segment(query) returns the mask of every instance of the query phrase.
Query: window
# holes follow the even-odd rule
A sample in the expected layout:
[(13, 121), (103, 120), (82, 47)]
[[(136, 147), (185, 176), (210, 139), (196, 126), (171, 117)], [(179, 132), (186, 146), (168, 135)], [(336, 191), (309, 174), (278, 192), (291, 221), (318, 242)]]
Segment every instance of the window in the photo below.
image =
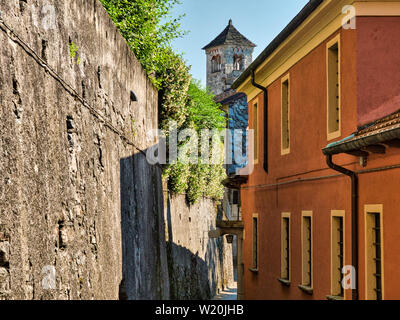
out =
[(340, 114), (341, 110), (340, 81), (340, 40), (339, 36), (334, 39), (328, 43), (327, 48), (327, 79), (328, 83), (327, 90), (328, 95), (327, 108), (327, 122), (328, 140), (331, 140), (340, 137), (341, 133), (340, 120), (341, 116)]
[(342, 271), (344, 266), (344, 218), (345, 216), (344, 211), (332, 211), (331, 230), (331, 292), (332, 296), (336, 297), (340, 297), (344, 298), (344, 289), (342, 283), (343, 279), (343, 275)]
[(313, 286), (312, 278), (313, 272), (313, 265), (312, 256), (313, 252), (312, 235), (312, 212), (303, 212), (302, 217), (302, 287), (304, 288), (311, 289)]
[(234, 59), (233, 70), (236, 71), (240, 71), (244, 69), (244, 59), (242, 55), (238, 56), (239, 55), (234, 55)]
[(288, 284), (291, 279), (290, 268), (291, 256), (290, 252), (291, 248), (290, 243), (290, 213), (282, 213), (281, 234), (281, 280), (287, 281)]
[(290, 90), (289, 75), (282, 80), (282, 89), (281, 112), (281, 122), (282, 120), (281, 127), (281, 155), (285, 155), (290, 153)]
[(211, 72), (214, 73), (218, 72), (222, 70), (222, 60), (220, 55), (217, 55), (213, 57), (211, 61)]
[(383, 206), (379, 205), (377, 206), (366, 206), (365, 210), (366, 212), (365, 220), (366, 252), (366, 300), (383, 300), (383, 241), (382, 218)]
[(232, 204), (234, 205), (238, 205), (239, 203), (239, 191), (235, 190), (232, 193)]
[(259, 149), (258, 136), (258, 105), (259, 104), (255, 103), (253, 105), (253, 121), (254, 139), (254, 156), (255, 164), (259, 163), (258, 162)]
[(259, 265), (258, 257), (259, 251), (258, 232), (259, 225), (258, 222), (258, 214), (254, 214), (253, 217), (253, 225), (252, 252), (252, 271), (258, 271)]

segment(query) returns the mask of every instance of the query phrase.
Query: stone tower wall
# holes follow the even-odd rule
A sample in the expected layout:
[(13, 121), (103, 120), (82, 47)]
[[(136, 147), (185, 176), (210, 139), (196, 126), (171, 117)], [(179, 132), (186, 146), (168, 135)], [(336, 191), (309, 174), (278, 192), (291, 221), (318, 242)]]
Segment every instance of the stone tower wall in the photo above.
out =
[[(254, 48), (250, 47), (246, 48), (233, 46), (219, 46), (206, 51), (207, 61), (207, 85), (215, 95), (219, 95), (225, 91), (230, 89), (233, 83), (252, 62)], [(221, 71), (217, 72), (212, 72), (212, 58), (217, 55), (221, 55), (222, 67)], [(244, 68), (240, 71), (234, 71), (234, 55), (243, 56), (244, 60), (243, 64)]]

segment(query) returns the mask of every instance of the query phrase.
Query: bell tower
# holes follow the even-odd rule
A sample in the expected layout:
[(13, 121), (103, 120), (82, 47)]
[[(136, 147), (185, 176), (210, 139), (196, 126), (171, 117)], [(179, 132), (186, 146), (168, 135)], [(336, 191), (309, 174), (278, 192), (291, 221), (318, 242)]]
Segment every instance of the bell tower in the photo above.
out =
[(207, 59), (207, 85), (215, 95), (219, 95), (231, 89), (233, 83), (252, 62), (254, 48), (257, 46), (240, 33), (233, 25), (232, 19), (230, 20), (228, 25), (220, 35), (216, 37), (213, 41), (203, 48), (205, 51)]

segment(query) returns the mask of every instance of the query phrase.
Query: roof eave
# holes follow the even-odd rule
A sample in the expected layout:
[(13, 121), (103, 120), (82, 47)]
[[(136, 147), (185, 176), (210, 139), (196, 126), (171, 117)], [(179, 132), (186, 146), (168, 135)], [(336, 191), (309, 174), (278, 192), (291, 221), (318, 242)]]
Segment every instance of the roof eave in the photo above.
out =
[(387, 142), (400, 139), (400, 127), (395, 128), (381, 132), (358, 139), (354, 139), (335, 145), (327, 147), (322, 150), (324, 155), (335, 155), (343, 153), (349, 153), (357, 151), (375, 145), (379, 144), (383, 144)]
[(231, 88), (235, 89), (239, 88), (251, 75), (253, 71), (255, 71), (287, 38), (308, 18), (319, 6), (324, 0), (310, 0), (309, 2), (300, 12), (283, 30), (264, 50), (256, 59), (242, 74), (233, 84)]

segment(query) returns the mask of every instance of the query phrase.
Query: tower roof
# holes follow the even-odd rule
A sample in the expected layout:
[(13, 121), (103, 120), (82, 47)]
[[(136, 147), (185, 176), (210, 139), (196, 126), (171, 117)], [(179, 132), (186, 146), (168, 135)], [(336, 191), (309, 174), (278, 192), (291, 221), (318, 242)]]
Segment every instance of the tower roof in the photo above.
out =
[(223, 45), (234, 45), (248, 47), (256, 47), (256, 45), (249, 40), (244, 36), (233, 26), (232, 20), (231, 18), (228, 25), (223, 32), (210, 43), (202, 49), (205, 50), (218, 46)]

